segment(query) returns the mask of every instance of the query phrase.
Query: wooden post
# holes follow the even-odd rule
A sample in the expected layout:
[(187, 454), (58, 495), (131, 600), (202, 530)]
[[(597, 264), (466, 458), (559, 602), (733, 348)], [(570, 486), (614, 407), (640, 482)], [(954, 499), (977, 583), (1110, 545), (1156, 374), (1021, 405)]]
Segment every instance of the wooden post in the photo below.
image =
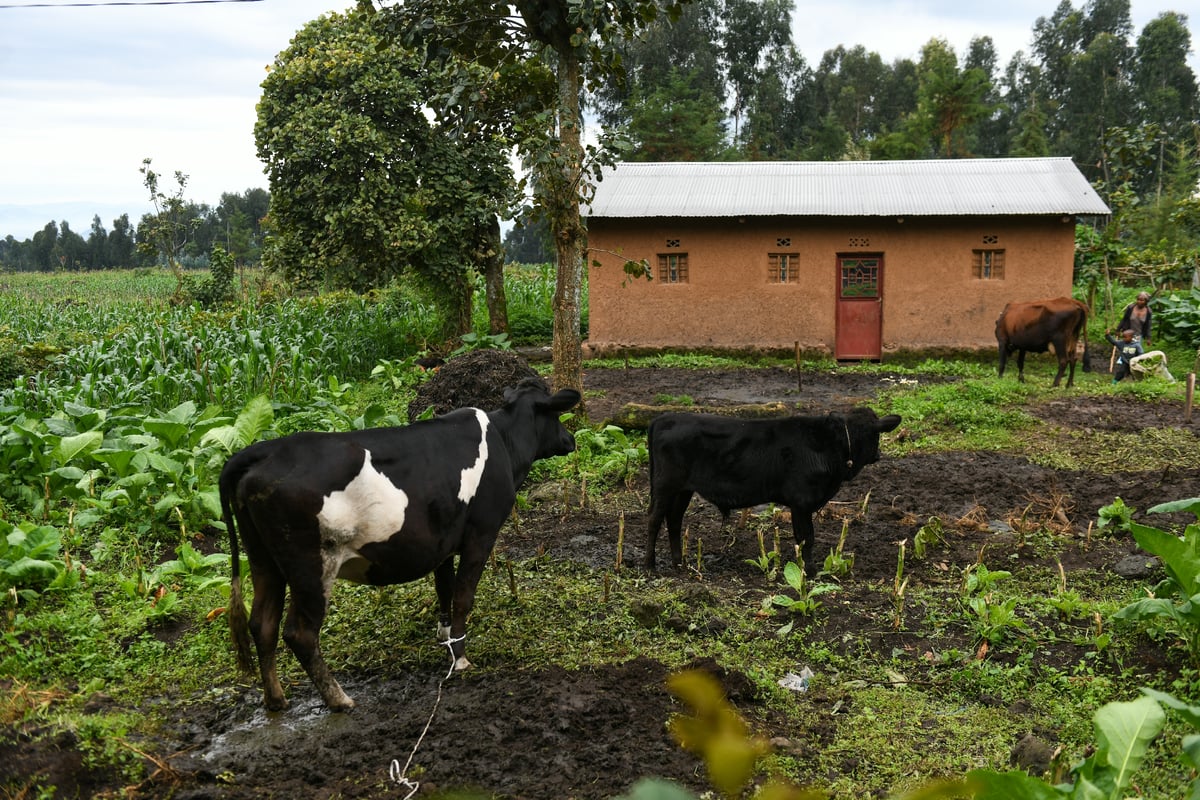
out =
[(1196, 376), (1196, 372), (1190, 372), (1187, 377), (1186, 388), (1185, 413), (1185, 422), (1190, 422), (1193, 404)]
[(797, 385), (798, 391), (803, 391), (801, 368), (801, 353), (799, 341), (797, 340), (794, 344), (794, 354), (797, 377)]

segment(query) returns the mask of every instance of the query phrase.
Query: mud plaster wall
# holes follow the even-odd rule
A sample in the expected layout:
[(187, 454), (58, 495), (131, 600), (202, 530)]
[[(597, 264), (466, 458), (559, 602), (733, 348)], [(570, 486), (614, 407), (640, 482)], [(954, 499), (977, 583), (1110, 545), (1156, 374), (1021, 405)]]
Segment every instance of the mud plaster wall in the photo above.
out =
[[(839, 255), (882, 255), (882, 345), (884, 352), (913, 348), (995, 348), (994, 324), (1005, 303), (1071, 295), (1075, 219), (1056, 216), (1031, 218), (839, 218), (819, 219), (773, 218), (719, 219), (589, 220), (589, 260), (601, 263), (589, 267), (589, 350), (599, 353), (627, 348), (791, 349), (797, 341), (803, 349), (833, 352)], [(658, 254), (687, 253), (688, 283), (671, 284), (630, 278), (622, 268), (625, 260), (647, 259), (656, 274)], [(1005, 257), (1003, 280), (979, 280), (972, 276), (972, 250), (1003, 249)], [(799, 253), (799, 283), (781, 284), (768, 282), (768, 254), (774, 252)], [(787, 248), (775, 244), (783, 237), (792, 241)], [(667, 248), (667, 239), (680, 241), (678, 247)]]

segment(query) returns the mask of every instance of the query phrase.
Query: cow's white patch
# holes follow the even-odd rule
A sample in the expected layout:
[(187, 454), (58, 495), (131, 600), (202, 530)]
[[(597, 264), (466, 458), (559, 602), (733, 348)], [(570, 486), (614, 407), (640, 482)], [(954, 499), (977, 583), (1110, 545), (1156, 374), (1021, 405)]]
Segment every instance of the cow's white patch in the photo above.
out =
[(481, 409), (475, 409), (476, 417), (480, 425), (481, 432), (477, 458), (473, 466), (462, 469), (458, 499), (465, 503), (469, 503), (474, 496), (480, 484), (488, 457), (487, 433), (489, 422), (487, 415)]
[(409, 499), (406, 493), (395, 486), (388, 478), (373, 467), (370, 451), (364, 451), (364, 461), (360, 472), (345, 488), (326, 495), (322, 508), (317, 517), (321, 532), (326, 592), (330, 589), (335, 576), (362, 581), (369, 564), (358, 555), (359, 549), (366, 544), (385, 541), (403, 528)]

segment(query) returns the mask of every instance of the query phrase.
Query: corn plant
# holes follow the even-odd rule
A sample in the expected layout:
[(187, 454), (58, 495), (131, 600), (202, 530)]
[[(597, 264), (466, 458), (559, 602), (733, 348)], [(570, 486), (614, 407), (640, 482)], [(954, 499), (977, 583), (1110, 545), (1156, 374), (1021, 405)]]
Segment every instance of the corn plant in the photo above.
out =
[(908, 540), (901, 540), (898, 544), (898, 550), (897, 565), (892, 588), (890, 595), (893, 607), (894, 621), (894, 628), (899, 631), (903, 624), (903, 615), (908, 578), (904, 576), (906, 546)]
[(761, 529), (757, 531), (757, 536), (760, 554), (758, 558), (744, 560), (749, 564), (758, 568), (767, 580), (772, 582), (777, 578), (781, 556), (778, 547), (779, 535), (778, 528), (775, 528), (775, 548), (769, 552), (766, 550), (763, 533)]
[(843, 519), (843, 525), (837, 546), (827, 556), (824, 562), (823, 569), (824, 573), (836, 578), (848, 577), (853, 567), (855, 558), (853, 553), (845, 552), (844, 547), (848, 532), (850, 519)]

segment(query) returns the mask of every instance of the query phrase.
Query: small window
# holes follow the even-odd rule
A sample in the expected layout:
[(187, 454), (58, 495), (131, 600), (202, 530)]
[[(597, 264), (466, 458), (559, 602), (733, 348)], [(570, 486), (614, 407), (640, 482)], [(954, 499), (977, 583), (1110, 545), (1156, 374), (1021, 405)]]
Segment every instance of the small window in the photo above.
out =
[(1004, 250), (973, 250), (973, 275), (976, 279), (987, 280), (1004, 280)]
[(783, 284), (798, 283), (799, 261), (798, 253), (769, 253), (769, 274), (768, 279), (769, 283), (779, 283)]
[(682, 253), (658, 254), (658, 263), (659, 281), (665, 284), (672, 283), (688, 283), (688, 276), (687, 253)]

